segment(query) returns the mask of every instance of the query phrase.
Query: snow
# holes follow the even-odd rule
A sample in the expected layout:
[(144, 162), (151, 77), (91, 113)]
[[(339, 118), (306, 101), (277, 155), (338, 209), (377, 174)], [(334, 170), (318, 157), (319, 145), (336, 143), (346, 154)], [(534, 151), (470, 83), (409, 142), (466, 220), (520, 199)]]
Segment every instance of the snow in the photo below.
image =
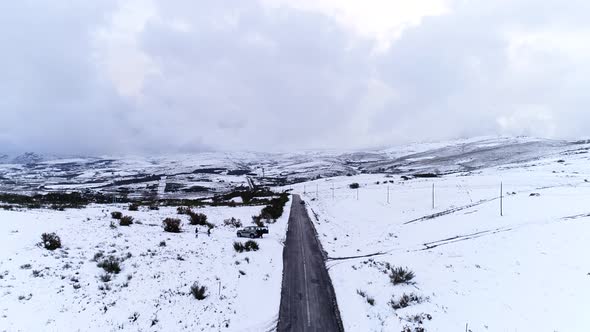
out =
[[(260, 331), (277, 324), (282, 276), (282, 244), (285, 237), (288, 213), (270, 226), (270, 234), (257, 241), (261, 247), (259, 251), (239, 254), (234, 251), (235, 229), (223, 225), (223, 220), (233, 217), (241, 219), (244, 224), (251, 222), (251, 216), (259, 213), (262, 207), (215, 207), (199, 208), (217, 226), (208, 237), (205, 228), (201, 228), (199, 236), (195, 239), (195, 226), (188, 225), (187, 216), (178, 216), (174, 208), (162, 208), (158, 211), (127, 211), (124, 206), (112, 206), (95, 205), (84, 209), (61, 212), (48, 210), (0, 211), (0, 242), (2, 246), (0, 263), (0, 330), (13, 331), (208, 331), (213, 330), (236, 331)], [(105, 272), (91, 259), (99, 251), (125, 259), (122, 263), (122, 271), (106, 284), (98, 278)], [(43, 232), (55, 232), (61, 237), (63, 248), (52, 252), (37, 246)], [(164, 232), (160, 224), (165, 217), (182, 217), (185, 232), (178, 234)], [(127, 227), (121, 226), (111, 230), (110, 211), (120, 211), (140, 222)], [(202, 301), (196, 301), (189, 293), (193, 281), (207, 286), (209, 297)], [(98, 286), (110, 285), (111, 290), (101, 291)], [(33, 271), (39, 271), (40, 276), (35, 277)], [(160, 241), (166, 241), (166, 246), (160, 246)]]
[[(398, 176), (364, 175), (317, 180), (294, 186), (294, 191), (303, 194), (303, 186), (309, 189), (304, 197), (313, 213), (320, 240), (329, 258), (327, 262), (346, 331), (401, 331), (404, 326), (416, 327), (420, 325), (406, 320), (409, 315), (430, 314), (433, 320), (424, 319), (423, 327), (428, 331), (465, 331), (466, 324), (471, 331), (588, 331), (590, 316), (586, 315), (590, 293), (590, 265), (585, 257), (590, 248), (590, 222), (588, 202), (590, 197), (590, 164), (587, 155), (567, 156), (563, 154), (524, 164), (516, 164), (487, 169), (476, 173), (461, 173), (440, 178), (403, 181)], [(415, 285), (392, 285), (384, 271), (385, 262), (395, 266), (407, 267), (416, 273)], [(414, 293), (426, 299), (423, 303), (396, 310), (387, 305), (392, 298), (397, 299), (404, 293)], [(358, 289), (376, 300), (373, 307), (358, 293)], [(503, 216), (500, 216), (500, 182), (503, 186)], [(347, 186), (356, 181), (361, 185), (358, 193)], [(432, 184), (435, 184), (435, 209), (432, 208)], [(558, 163), (558, 158), (566, 159), (566, 163)], [(386, 203), (388, 187), (390, 204)], [(378, 254), (370, 257), (350, 257)]]
[[(427, 331), (489, 331), (587, 331), (590, 324), (587, 300), (590, 296), (590, 265), (585, 257), (590, 250), (590, 209), (586, 206), (590, 198), (590, 145), (530, 138), (486, 137), (434, 143), (420, 143), (374, 151), (335, 151), (268, 154), (256, 153), (204, 153), (195, 155), (86, 158), (44, 162), (33, 168), (16, 165), (0, 165), (0, 189), (20, 193), (44, 185), (53, 190), (88, 188), (119, 180), (139, 178), (156, 173), (162, 180), (124, 185), (136, 194), (154, 184), (163, 197), (209, 197), (247, 183), (245, 175), (194, 174), (200, 168), (246, 169), (291, 180), (320, 179), (286, 186), (305, 198), (323, 247), (346, 331), (401, 331), (404, 326), (424, 326)], [(217, 227), (208, 238), (204, 228), (196, 239), (194, 226), (185, 226), (186, 232), (179, 234), (163, 233), (160, 224), (165, 217), (178, 217), (175, 210), (127, 212), (124, 206), (96, 205), (82, 210), (52, 211), (48, 210), (0, 211), (0, 331), (124, 330), (140, 331), (267, 331), (276, 326), (279, 311), (283, 247), (288, 213), (269, 229), (271, 234), (260, 241), (259, 252), (238, 254), (234, 253), (235, 229), (223, 226), (223, 220), (234, 216), (247, 224), (262, 207), (209, 207), (201, 209)], [(122, 264), (124, 270), (109, 283), (111, 291), (100, 291), (102, 270), (90, 259), (100, 250), (128, 258)], [(406, 267), (416, 273), (415, 284), (391, 285), (387, 266)], [(50, 252), (36, 246), (41, 233), (55, 231), (61, 236), (65, 249)], [(142, 223), (110, 229), (110, 212), (119, 209)], [(414, 293), (424, 301), (396, 311), (387, 303), (405, 294)], [(209, 193), (164, 192), (166, 183), (208, 187)], [(208, 287), (210, 296), (200, 302), (186, 294), (195, 280)], [(402, 180), (401, 176), (419, 173), (454, 173), (443, 177)], [(500, 216), (500, 183), (503, 187), (503, 216)], [(387, 170), (398, 175), (359, 173)], [(373, 306), (359, 294), (359, 290), (375, 300)], [(119, 188), (114, 185), (100, 190), (110, 193)], [(353, 181), (361, 184), (358, 190), (348, 188)], [(70, 170), (65, 162), (77, 163)], [(436, 204), (432, 207), (433, 184)], [(423, 323), (413, 321), (417, 314)]]
[(234, 203), (242, 204), (243, 203), (243, 199), (240, 197), (235, 197), (230, 200), (230, 201)]

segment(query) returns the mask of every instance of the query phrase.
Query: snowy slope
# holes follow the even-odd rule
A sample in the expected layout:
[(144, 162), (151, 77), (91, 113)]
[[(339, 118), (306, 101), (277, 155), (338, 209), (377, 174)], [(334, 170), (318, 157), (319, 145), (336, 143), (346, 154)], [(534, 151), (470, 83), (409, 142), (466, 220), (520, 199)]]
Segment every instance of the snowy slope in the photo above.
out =
[[(586, 315), (590, 267), (583, 256), (588, 252), (590, 181), (590, 143), (521, 138), (483, 138), (435, 143), (422, 143), (382, 150), (362, 151), (312, 151), (274, 154), (258, 153), (205, 153), (192, 155), (116, 157), (110, 156), (60, 159), (43, 156), (41, 161), (0, 165), (0, 191), (21, 193), (83, 190), (116, 193), (124, 189), (137, 198), (152, 193), (161, 198), (205, 197), (247, 185), (248, 176), (258, 184), (279, 184), (303, 195), (315, 219), (317, 231), (325, 252), (346, 331), (401, 331), (403, 327), (426, 327), (428, 331), (470, 331), (588, 331), (590, 321)], [(4, 244), (0, 259), (0, 331), (127, 330), (179, 331), (210, 330), (267, 331), (277, 324), (282, 268), (282, 244), (288, 215), (271, 227), (271, 236), (260, 241), (261, 251), (237, 255), (232, 248), (236, 230), (222, 225), (224, 219), (236, 217), (248, 224), (261, 207), (222, 207), (202, 209), (217, 226), (211, 237), (194, 238), (195, 226), (187, 226), (185, 234), (164, 234), (160, 225), (163, 218), (177, 216), (174, 210), (127, 212), (142, 223), (110, 229), (110, 211), (124, 209), (116, 204), (62, 212), (44, 210), (0, 211), (0, 243)], [(122, 272), (107, 284), (112, 290), (98, 290), (107, 286), (99, 278), (103, 273), (91, 259), (100, 250), (125, 259)], [(66, 249), (51, 253), (36, 246), (41, 232), (54, 231), (61, 235)], [(416, 273), (413, 285), (391, 285), (387, 272), (394, 266), (407, 267)], [(187, 295), (190, 285), (197, 280), (209, 288), (210, 296), (201, 303)], [(398, 301), (404, 293), (414, 293), (424, 301), (402, 309), (393, 309), (388, 302)], [(411, 175), (429, 173), (446, 174), (436, 178), (415, 178)], [(500, 216), (500, 186), (502, 181), (504, 216)], [(435, 207), (431, 207), (433, 184), (435, 188)], [(358, 190), (348, 188), (352, 182), (360, 183)]]
[[(0, 211), (0, 241), (2, 248), (0, 259), (0, 331), (218, 331), (264, 331), (270, 326), (275, 326), (278, 314), (282, 276), (282, 249), (287, 223), (287, 214), (270, 227), (270, 235), (258, 240), (260, 251), (239, 254), (234, 251), (235, 229), (224, 226), (222, 221), (233, 216), (248, 224), (252, 216), (260, 212), (260, 207), (227, 208), (223, 207), (198, 209), (209, 216), (209, 221), (218, 225), (208, 237), (203, 227), (199, 236), (195, 239), (195, 226), (190, 226), (184, 216), (185, 232), (179, 234), (165, 233), (160, 225), (164, 217), (177, 217), (175, 209), (163, 208), (159, 211), (125, 211), (122, 206), (93, 206), (86, 209), (59, 212), (47, 210), (19, 211)], [(92, 259), (97, 252), (123, 258), (122, 271), (109, 282), (103, 282), (98, 278), (105, 273)], [(64, 248), (51, 252), (37, 246), (42, 232), (56, 232), (61, 237)], [(110, 212), (117, 210), (132, 216), (139, 222), (128, 227), (110, 228)], [(208, 287), (208, 298), (199, 302), (189, 294), (190, 287), (195, 281)]]
[(514, 163), (529, 162), (568, 150), (588, 149), (588, 142), (574, 142), (527, 138), (493, 137), (477, 138), (435, 143), (419, 143), (381, 150), (353, 151), (311, 151), (284, 153), (214, 152), (185, 155), (143, 156), (114, 156), (58, 158), (29, 153), (18, 157), (19, 163), (3, 164), (0, 160), (0, 191), (21, 193), (81, 190), (86, 189), (114, 195), (129, 191), (136, 197), (155, 195), (161, 198), (198, 198), (228, 191), (236, 187), (247, 186), (247, 177), (253, 178), (256, 184), (273, 186), (298, 183), (320, 178), (369, 173), (411, 174), (422, 173), (444, 174), (477, 170)]
[[(415, 328), (422, 325), (428, 331), (465, 331), (466, 325), (470, 331), (587, 331), (590, 327), (590, 319), (585, 313), (588, 308), (590, 265), (586, 262), (585, 253), (589, 251), (590, 214), (590, 160), (584, 149), (564, 149), (526, 163), (518, 163), (431, 179), (416, 179), (405, 181), (398, 176), (364, 175), (306, 182), (308, 206), (312, 209), (321, 242), (331, 260), (328, 261), (346, 331), (401, 331), (404, 326)], [(392, 285), (386, 272), (386, 264), (410, 268), (416, 275), (413, 285)], [(396, 310), (387, 303), (392, 299), (397, 300), (404, 294), (414, 293), (424, 299), (423, 303)], [(500, 185), (503, 181), (503, 204), (504, 216), (500, 216)], [(371, 305), (357, 291), (361, 291), (376, 301)], [(361, 184), (358, 191), (347, 187), (352, 181)], [(435, 209), (432, 208), (432, 184), (435, 184)], [(421, 315), (423, 324), (415, 323), (416, 315)], [(302, 186), (294, 186), (294, 191), (303, 192)], [(386, 198), (389, 186), (389, 204)]]

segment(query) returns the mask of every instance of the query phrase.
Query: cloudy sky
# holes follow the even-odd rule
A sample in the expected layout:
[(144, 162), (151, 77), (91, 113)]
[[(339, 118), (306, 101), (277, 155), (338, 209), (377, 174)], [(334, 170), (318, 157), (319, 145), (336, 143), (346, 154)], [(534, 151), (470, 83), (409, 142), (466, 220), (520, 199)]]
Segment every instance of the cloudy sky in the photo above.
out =
[(120, 0), (21, 0), (0, 1), (0, 152), (31, 151), (58, 153), (156, 153), (213, 150), (273, 150), (380, 147), (414, 141), (425, 141), (482, 135), (527, 135), (558, 138), (587, 137), (590, 129), (589, 59), (590, 45), (589, 1), (525, 0), (239, 0)]

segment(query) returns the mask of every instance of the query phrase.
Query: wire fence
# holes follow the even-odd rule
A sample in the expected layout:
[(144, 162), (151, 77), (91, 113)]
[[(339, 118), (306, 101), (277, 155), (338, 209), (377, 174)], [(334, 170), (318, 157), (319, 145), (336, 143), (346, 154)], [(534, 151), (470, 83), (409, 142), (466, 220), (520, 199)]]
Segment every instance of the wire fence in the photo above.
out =
[[(337, 201), (347, 200), (354, 201), (374, 201), (384, 204), (393, 205), (402, 200), (422, 201), (434, 210), (451, 206), (466, 205), (481, 201), (498, 200), (498, 213), (503, 217), (505, 206), (505, 199), (512, 196), (524, 194), (537, 195), (542, 191), (555, 188), (572, 187), (586, 189), (590, 189), (590, 183), (583, 181), (573, 181), (557, 182), (550, 185), (542, 186), (528, 183), (522, 180), (507, 183), (499, 179), (493, 182), (470, 184), (465, 181), (455, 182), (438, 179), (437, 180), (418, 182), (406, 182), (378, 181), (359, 184), (338, 182), (324, 181), (320, 183), (308, 183), (296, 185), (289, 187), (294, 191), (302, 194), (308, 199), (317, 199)], [(577, 194), (558, 193), (562, 196)]]

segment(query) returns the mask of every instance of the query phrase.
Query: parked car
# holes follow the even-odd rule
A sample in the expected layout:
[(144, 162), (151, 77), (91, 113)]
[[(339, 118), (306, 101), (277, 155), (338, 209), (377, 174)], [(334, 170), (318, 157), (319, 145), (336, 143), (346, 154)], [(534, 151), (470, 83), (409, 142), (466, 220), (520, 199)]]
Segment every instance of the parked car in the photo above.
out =
[(237, 234), (238, 237), (261, 238), (264, 234), (268, 234), (269, 232), (267, 227), (252, 226), (248, 226), (238, 230), (236, 234)]

